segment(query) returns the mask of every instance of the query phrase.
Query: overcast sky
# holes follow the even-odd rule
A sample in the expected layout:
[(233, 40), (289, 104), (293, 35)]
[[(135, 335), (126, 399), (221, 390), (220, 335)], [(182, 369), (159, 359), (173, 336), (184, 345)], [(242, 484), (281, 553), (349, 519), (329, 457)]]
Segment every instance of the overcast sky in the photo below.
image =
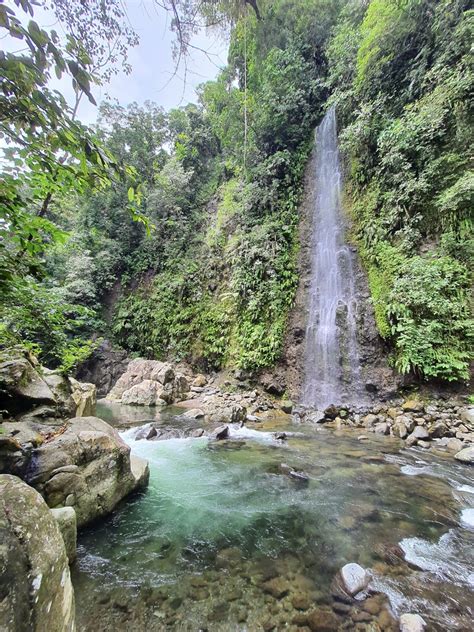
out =
[[(124, 0), (124, 5), (131, 25), (140, 37), (139, 45), (129, 51), (129, 61), (133, 69), (129, 75), (121, 73), (113, 77), (108, 85), (93, 88), (94, 97), (98, 103), (108, 96), (124, 105), (134, 101), (141, 103), (147, 100), (153, 101), (167, 109), (196, 101), (195, 88), (202, 82), (215, 78), (219, 70), (226, 62), (228, 44), (215, 33), (202, 32), (195, 37), (193, 44), (207, 51), (209, 55), (193, 50), (189, 57), (186, 83), (184, 83), (184, 67), (180, 68), (176, 76), (171, 79), (175, 66), (172, 56), (172, 47), (173, 35), (169, 29), (170, 15), (152, 0)], [(98, 109), (83, 98), (78, 113), (79, 119), (88, 124), (95, 122)], [(37, 8), (34, 19), (44, 28), (58, 28), (54, 17)], [(68, 100), (72, 100), (72, 89), (69, 79), (60, 83), (54, 78), (52, 87), (60, 89)], [(13, 5), (12, 0), (7, 0), (7, 4)], [(3, 40), (3, 47), (10, 48)], [(17, 15), (22, 12), (15, 8)]]

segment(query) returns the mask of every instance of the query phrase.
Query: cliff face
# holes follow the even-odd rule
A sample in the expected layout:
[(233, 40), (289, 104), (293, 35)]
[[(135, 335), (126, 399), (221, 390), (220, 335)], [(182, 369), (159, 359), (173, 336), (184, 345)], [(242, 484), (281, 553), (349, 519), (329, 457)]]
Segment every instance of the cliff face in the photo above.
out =
[[(290, 313), (285, 338), (282, 358), (273, 371), (264, 372), (261, 379), (265, 382), (273, 382), (282, 392), (286, 391), (293, 400), (300, 401), (305, 375), (304, 358), (309, 309), (309, 289), (311, 282), (311, 257), (313, 226), (317, 193), (315, 179), (316, 167), (316, 152), (313, 148), (304, 176), (304, 195), (299, 209), (298, 260), (299, 281), (293, 308)], [(368, 400), (385, 399), (393, 394), (405, 381), (389, 365), (389, 350), (377, 331), (367, 278), (355, 245), (349, 242), (351, 233), (351, 221), (346, 211), (346, 236), (354, 255), (354, 278), (357, 300), (357, 340), (359, 347), (362, 377)]]

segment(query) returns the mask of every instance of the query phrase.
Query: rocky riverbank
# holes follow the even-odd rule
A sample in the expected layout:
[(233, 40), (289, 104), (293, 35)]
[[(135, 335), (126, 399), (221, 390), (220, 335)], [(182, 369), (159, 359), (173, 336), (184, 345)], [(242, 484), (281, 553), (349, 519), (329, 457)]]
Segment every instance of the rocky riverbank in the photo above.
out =
[(110, 425), (95, 416), (96, 388), (93, 384), (82, 383), (41, 366), (33, 356), (19, 350), (12, 350), (0, 363), (0, 524), (1, 538), (0, 565), (2, 572), (0, 591), (0, 629), (9, 632), (69, 632), (74, 630), (74, 597), (67, 565), (75, 559), (76, 529), (108, 515), (124, 497), (148, 485), (149, 471), (147, 461), (130, 455), (130, 448)]
[[(336, 429), (344, 427), (359, 429), (364, 432), (371, 432), (381, 435), (391, 436), (403, 440), (408, 447), (417, 446), (428, 450), (434, 447), (453, 453), (458, 460), (467, 463), (474, 463), (474, 407), (464, 404), (459, 400), (433, 401), (410, 398), (397, 405), (380, 405), (362, 411), (333, 405), (322, 411), (301, 410), (295, 412), (302, 421), (323, 424)], [(365, 435), (361, 434), (359, 438), (363, 440)]]

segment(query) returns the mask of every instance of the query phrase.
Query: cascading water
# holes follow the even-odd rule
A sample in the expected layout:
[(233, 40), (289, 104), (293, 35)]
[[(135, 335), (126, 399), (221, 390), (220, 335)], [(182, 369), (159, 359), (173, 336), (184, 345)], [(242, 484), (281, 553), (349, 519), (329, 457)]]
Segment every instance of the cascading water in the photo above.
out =
[(316, 172), (315, 176), (316, 196), (313, 214), (313, 227), (311, 251), (311, 280), (309, 300), (309, 312), (306, 333), (305, 377), (303, 403), (308, 406), (322, 408), (333, 403), (359, 403), (363, 392), (360, 373), (360, 361), (356, 336), (356, 296), (354, 282), (354, 264), (351, 250), (344, 241), (344, 219), (341, 206), (341, 174), (337, 140), (335, 108), (331, 106), (316, 131)]

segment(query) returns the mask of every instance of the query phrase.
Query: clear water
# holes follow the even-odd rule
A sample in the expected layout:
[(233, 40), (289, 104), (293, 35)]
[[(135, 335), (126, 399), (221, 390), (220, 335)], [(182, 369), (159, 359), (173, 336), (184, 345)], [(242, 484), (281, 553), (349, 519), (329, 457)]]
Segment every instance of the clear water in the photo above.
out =
[[(353, 433), (338, 435), (328, 430), (288, 425), (288, 441), (276, 441), (270, 431), (283, 429), (286, 423), (278, 418), (254, 429), (234, 429), (231, 441), (211, 443), (206, 439), (173, 439), (165, 441), (134, 441), (135, 429), (123, 433), (135, 453), (150, 461), (151, 477), (148, 490), (125, 503), (111, 518), (82, 533), (79, 539), (79, 558), (73, 570), (79, 630), (258, 630), (273, 625), (279, 630), (292, 625), (299, 612), (292, 603), (295, 595), (306, 595), (313, 608), (330, 604), (330, 583), (338, 568), (353, 561), (374, 569), (374, 586), (389, 593), (395, 613), (416, 607), (436, 630), (463, 630), (472, 615), (472, 548), (474, 532), (461, 524), (462, 511), (474, 505), (474, 495), (470, 491), (469, 468), (416, 450), (399, 450), (399, 443), (377, 435), (361, 443)], [(423, 571), (405, 573), (380, 563), (376, 545), (400, 543)], [(296, 481), (279, 472), (282, 462), (309, 474), (308, 484)], [(289, 593), (279, 599), (268, 592), (265, 582), (273, 578), (283, 581)], [(172, 426), (181, 424), (168, 415), (161, 423)], [(401, 470), (412, 467), (410, 475)]]
[(316, 131), (316, 162), (315, 185), (316, 193), (313, 219), (311, 257), (311, 283), (309, 291), (309, 299), (305, 354), (305, 380), (303, 392), (303, 405), (323, 409), (330, 404), (361, 403), (363, 389), (361, 384), (359, 352), (356, 336), (356, 312), (357, 304), (354, 283), (354, 255), (344, 239), (344, 219), (341, 203), (341, 172), (337, 140), (335, 107), (331, 107)]

